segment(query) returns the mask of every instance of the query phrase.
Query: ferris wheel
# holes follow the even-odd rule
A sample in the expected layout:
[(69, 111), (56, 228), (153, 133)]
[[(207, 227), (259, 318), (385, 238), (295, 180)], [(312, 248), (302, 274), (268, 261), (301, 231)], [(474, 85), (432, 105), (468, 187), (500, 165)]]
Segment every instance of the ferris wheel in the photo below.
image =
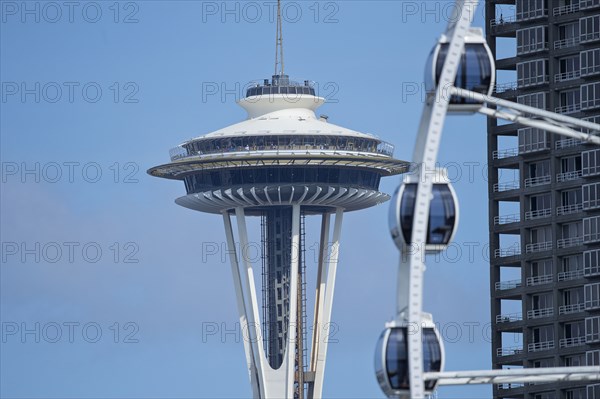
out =
[(600, 145), (600, 125), (528, 106), (492, 97), (496, 75), (494, 58), (484, 38), (482, 29), (471, 27), (472, 19), (479, 0), (455, 0), (455, 15), (431, 52), (426, 68), (425, 81), (427, 96), (421, 119), (412, 161), (413, 168), (396, 191), (390, 206), (390, 234), (402, 254), (399, 268), (396, 319), (386, 325), (376, 347), (375, 360), (376, 377), (385, 395), (391, 398), (420, 399), (433, 392), (438, 385), (451, 385), (600, 380), (600, 366), (523, 369), (444, 372), (444, 348), (431, 314), (423, 312), (422, 305), (425, 256), (443, 251), (450, 244), (458, 226), (459, 212), (457, 197), (444, 169), (435, 169), (444, 122), (448, 113), (472, 114), (477, 113)]

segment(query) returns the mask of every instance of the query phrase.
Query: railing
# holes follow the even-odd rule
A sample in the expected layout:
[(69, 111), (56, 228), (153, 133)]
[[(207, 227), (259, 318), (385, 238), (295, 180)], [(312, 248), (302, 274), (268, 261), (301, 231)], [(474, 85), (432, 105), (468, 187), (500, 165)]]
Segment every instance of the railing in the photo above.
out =
[(495, 88), (495, 92), (497, 93), (501, 93), (514, 90), (517, 90), (518, 86), (516, 81), (514, 82), (496, 84)]
[(512, 190), (519, 189), (519, 181), (511, 181), (513, 182), (502, 183), (498, 183), (494, 184), (493, 188), (494, 192), (502, 192)]
[(600, 99), (592, 98), (593, 99), (586, 100), (581, 102), (581, 110), (585, 110), (594, 109), (600, 107)]
[(518, 388), (522, 388), (526, 385), (523, 383), (503, 383), (499, 384), (496, 384), (497, 388), (497, 389), (501, 390), (514, 389)]
[(512, 149), (497, 150), (492, 152), (493, 159), (502, 159), (517, 156), (518, 154), (518, 149), (516, 148), (510, 148)]
[(496, 316), (496, 323), (505, 323), (510, 322), (521, 321), (523, 320), (522, 315), (522, 313), (514, 313), (510, 314), (501, 314)]
[(356, 148), (352, 145), (343, 146), (333, 145), (314, 145), (310, 144), (300, 145), (275, 145), (245, 146), (247, 147), (238, 146), (227, 148), (222, 148), (216, 147), (210, 151), (189, 154), (185, 147), (179, 146), (172, 148), (169, 152), (171, 161), (192, 157), (200, 157), (206, 155), (240, 153), (244, 154), (257, 151), (264, 152), (269, 152), (312, 151), (327, 151), (331, 152), (340, 151), (346, 151), (356, 153), (375, 153), (393, 157), (394, 145), (386, 142), (381, 142), (375, 147), (370, 147), (370, 149)]
[(567, 105), (558, 107), (555, 108), (555, 113), (566, 114), (578, 112), (581, 110), (581, 104), (571, 104)]
[(517, 256), (521, 254), (521, 248), (518, 246), (514, 246), (504, 249), (500, 248), (495, 250), (495, 258), (502, 257)]
[(499, 18), (497, 18), (490, 20), (490, 27), (494, 27), (509, 23), (512, 23), (516, 21), (516, 16), (512, 15), (507, 17), (502, 16)]
[(585, 304), (583, 303), (579, 303), (577, 304), (563, 305), (559, 307), (559, 315), (577, 313), (585, 310)]
[(554, 44), (554, 49), (560, 49), (574, 46), (580, 43), (580, 38), (578, 37), (574, 37), (572, 38), (568, 38), (560, 40), (555, 41)]
[(582, 245), (584, 241), (584, 237), (569, 237), (571, 238), (567, 238), (559, 239), (557, 241), (557, 248), (568, 248)]
[(569, 139), (565, 139), (557, 140), (555, 144), (555, 148), (558, 150), (559, 149), (568, 148), (582, 144), (584, 141), (578, 139), (570, 138)]
[(545, 284), (550, 283), (553, 281), (553, 275), (549, 274), (551, 275), (543, 275), (532, 277), (527, 277), (526, 282), (527, 286), (533, 286)]
[(551, 183), (551, 178), (550, 174), (545, 176), (541, 176), (530, 178), (525, 179), (524, 182), (526, 188), (531, 187), (547, 184)]
[(564, 338), (559, 340), (559, 347), (562, 348), (572, 347), (584, 345), (586, 342), (585, 336), (580, 336), (578, 337)]
[(600, 6), (600, 1), (598, 0), (580, 0), (580, 8), (582, 9), (586, 9)]
[(594, 199), (596, 200), (584, 201), (582, 205), (584, 210), (587, 210), (596, 209), (600, 207), (600, 199)]
[(582, 177), (582, 170), (575, 170), (577, 171), (572, 171), (560, 173), (559, 172), (556, 176), (556, 181), (559, 182), (574, 180), (578, 179)]
[(570, 71), (572, 72), (567, 72), (556, 74), (554, 78), (555, 82), (559, 82), (571, 80), (578, 79), (581, 75), (580, 71)]
[(512, 215), (496, 216), (494, 218), (494, 224), (496, 225), (500, 225), (518, 222), (520, 221), (520, 215), (518, 214), (510, 214)]
[(495, 284), (495, 289), (498, 290), (507, 290), (517, 288), (522, 286), (522, 282), (519, 278), (519, 280), (513, 280), (497, 282)]
[(588, 42), (595, 41), (600, 39), (600, 32), (590, 32), (592, 33), (582, 34), (580, 36), (580, 42)]
[(549, 317), (554, 315), (554, 310), (553, 306), (548, 308), (544, 308), (529, 310), (527, 312), (527, 318), (530, 319), (535, 319), (540, 318)]
[(554, 247), (552, 241), (546, 241), (548, 242), (531, 243), (526, 245), (526, 253), (532, 253), (550, 250)]
[(584, 276), (584, 271), (582, 270), (571, 270), (573, 271), (562, 272), (558, 273), (558, 281), (567, 281), (576, 279), (580, 278)]
[(522, 354), (524, 352), (522, 346), (513, 346), (515, 347), (511, 347), (497, 348), (497, 356), (509, 356)]
[(559, 7), (555, 7), (553, 10), (553, 14), (554, 16), (558, 16), (576, 12), (579, 11), (580, 7), (579, 8), (579, 3), (575, 3), (575, 4), (561, 6)]
[(547, 17), (548, 14), (546, 8), (541, 8), (543, 9), (535, 9), (527, 11), (524, 11), (517, 13), (516, 17), (516, 21), (520, 21)]
[(556, 208), (556, 212), (558, 216), (563, 215), (565, 215), (579, 212), (583, 210), (583, 204), (579, 203), (581, 204), (564, 205)]
[(543, 342), (530, 343), (528, 346), (528, 351), (530, 352), (534, 352), (554, 349), (555, 345), (554, 341), (541, 341)]
[(596, 298), (592, 298), (594, 299), (586, 299), (584, 303), (584, 306), (586, 310), (591, 310), (600, 308), (600, 300)]
[(600, 275), (600, 265), (595, 265), (593, 266), (584, 266), (583, 275), (587, 277), (596, 276)]
[(531, 220), (548, 217), (552, 215), (552, 210), (553, 209), (550, 208), (546, 209), (542, 209), (533, 211), (529, 211), (525, 213), (525, 220)]

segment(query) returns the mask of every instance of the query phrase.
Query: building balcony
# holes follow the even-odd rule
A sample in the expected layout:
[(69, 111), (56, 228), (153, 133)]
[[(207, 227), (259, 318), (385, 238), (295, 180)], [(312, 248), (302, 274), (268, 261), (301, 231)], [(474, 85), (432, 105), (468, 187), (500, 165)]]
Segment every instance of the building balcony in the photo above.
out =
[(524, 388), (526, 384), (522, 383), (503, 383), (499, 384), (496, 384), (498, 390), (510, 390), (520, 388)]
[(567, 238), (564, 238), (557, 240), (557, 248), (568, 248), (582, 245), (584, 241), (584, 237), (571, 237)]
[(555, 147), (557, 150), (576, 146), (580, 145), (585, 142), (584, 141), (572, 138), (568, 138), (570, 139), (565, 139), (557, 140), (555, 144)]
[(531, 277), (527, 277), (526, 282), (527, 286), (535, 286), (550, 283), (553, 281), (553, 275), (549, 274), (551, 275), (543, 275)]
[(575, 180), (580, 179), (582, 176), (582, 170), (578, 170), (574, 171), (570, 171), (556, 174), (556, 180), (557, 182), (561, 182)]
[(594, 65), (586, 67), (582, 67), (580, 73), (581, 77), (593, 76), (594, 75), (600, 74), (600, 65)]
[(494, 192), (501, 192), (519, 189), (520, 186), (519, 181), (511, 181), (513, 182), (502, 183), (498, 183), (494, 184), (493, 189)]
[(580, 10), (580, 5), (577, 3), (574, 4), (561, 6), (559, 7), (555, 7), (553, 10), (553, 15), (555, 16), (559, 16), (576, 12)]
[(497, 291), (508, 290), (518, 288), (522, 286), (522, 282), (519, 278), (519, 280), (512, 280), (497, 282), (495, 284), (495, 290)]
[(563, 305), (559, 307), (559, 315), (568, 314), (578, 313), (584, 311), (585, 309), (585, 304), (583, 303), (579, 303), (577, 304)]
[(591, 210), (600, 208), (600, 199), (598, 199), (594, 200), (584, 201), (582, 205), (583, 210)]
[(556, 212), (557, 216), (566, 215), (581, 212), (583, 209), (583, 204), (574, 204), (570, 205), (566, 205), (562, 206), (556, 208)]
[(531, 243), (526, 245), (526, 253), (533, 253), (545, 251), (552, 250), (553, 246), (553, 245), (552, 241), (546, 241), (548, 242)]
[(530, 343), (528, 346), (528, 351), (531, 352), (536, 352), (540, 351), (551, 350), (555, 348), (555, 342), (553, 341), (542, 341), (540, 342)]
[(495, 27), (509, 23), (513, 23), (516, 22), (516, 17), (515, 15), (511, 15), (506, 17), (502, 16), (499, 18), (491, 19), (490, 22), (490, 27)]
[(509, 214), (511, 215), (495, 216), (494, 219), (494, 224), (497, 225), (501, 225), (519, 222), (520, 220), (520, 215), (518, 214)]
[(521, 250), (520, 246), (510, 246), (512, 247), (504, 248), (500, 248), (496, 249), (494, 253), (496, 258), (515, 256), (521, 255)]
[(532, 143), (525, 145), (520, 145), (518, 149), (519, 150), (519, 154), (525, 154), (542, 151), (550, 149), (550, 144), (546, 141), (541, 141), (543, 142)]
[(517, 13), (516, 16), (516, 20), (517, 22), (521, 21), (536, 20), (534, 19), (546, 18), (548, 15), (547, 9), (541, 8), (539, 9), (534, 9)]
[(514, 313), (510, 314), (501, 314), (496, 316), (496, 323), (505, 323), (512, 322), (521, 321), (523, 320), (522, 315), (522, 313)]
[(525, 188), (533, 187), (548, 184), (551, 182), (551, 178), (550, 174), (545, 176), (541, 176), (529, 178), (525, 179), (524, 182)]
[(580, 37), (571, 37), (573, 38), (568, 38), (555, 41), (554, 44), (554, 49), (556, 50), (564, 48), (572, 47), (578, 45), (580, 42)]
[(507, 83), (502, 83), (496, 84), (495, 89), (495, 93), (499, 94), (511, 91), (516, 91), (517, 89), (517, 82), (511, 82)]
[(537, 319), (542, 318), (549, 317), (554, 315), (554, 310), (553, 306), (548, 308), (544, 308), (529, 310), (527, 312), (527, 318), (530, 319)]
[(510, 356), (523, 354), (523, 347), (521, 346), (512, 346), (514, 347), (509, 347), (497, 348), (496, 352), (497, 356)]
[(567, 72), (556, 74), (554, 78), (555, 82), (561, 82), (565, 81), (574, 80), (580, 78), (581, 74), (579, 70), (575, 71)]
[(569, 114), (579, 112), (581, 111), (581, 105), (579, 104), (571, 104), (567, 105), (561, 106), (555, 108), (555, 113), (565, 114)]
[(492, 152), (492, 158), (496, 160), (512, 157), (519, 155), (518, 148), (510, 148), (512, 149), (497, 150)]
[(559, 347), (562, 348), (576, 347), (577, 346), (585, 345), (586, 341), (585, 336), (581, 336), (577, 337), (565, 338), (559, 340)]
[(558, 273), (558, 281), (567, 281), (571, 280), (578, 279), (584, 276), (584, 271), (582, 270), (574, 270), (570, 271), (562, 272)]
[(532, 220), (544, 218), (549, 217), (552, 215), (552, 210), (553, 209), (549, 208), (547, 209), (543, 209), (525, 212), (525, 220)]
[(520, 45), (522, 46), (517, 46), (517, 55), (519, 56), (548, 50), (548, 43), (544, 42), (545, 43), (537, 42), (539, 43), (526, 44)]
[(526, 79), (522, 79), (517, 81), (517, 87), (520, 88), (526, 88), (545, 84), (549, 83), (549, 77), (547, 76), (542, 76), (538, 77), (535, 77)]

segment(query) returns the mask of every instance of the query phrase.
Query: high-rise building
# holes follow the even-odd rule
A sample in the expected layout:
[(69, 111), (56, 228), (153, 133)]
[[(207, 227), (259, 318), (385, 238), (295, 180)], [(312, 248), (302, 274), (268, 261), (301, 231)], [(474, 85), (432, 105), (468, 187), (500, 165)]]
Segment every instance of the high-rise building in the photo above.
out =
[[(491, 322), (493, 368), (547, 367), (600, 365), (600, 149), (573, 139), (566, 139), (541, 130), (512, 123), (502, 124), (489, 118), (488, 131)], [(486, 0), (486, 20), (487, 40), (496, 60), (498, 83), (494, 96), (594, 122), (600, 122), (600, 0)], [(501, 384), (494, 387), (494, 398), (569, 399), (600, 399), (600, 381), (594, 383), (560, 382), (548, 384)]]

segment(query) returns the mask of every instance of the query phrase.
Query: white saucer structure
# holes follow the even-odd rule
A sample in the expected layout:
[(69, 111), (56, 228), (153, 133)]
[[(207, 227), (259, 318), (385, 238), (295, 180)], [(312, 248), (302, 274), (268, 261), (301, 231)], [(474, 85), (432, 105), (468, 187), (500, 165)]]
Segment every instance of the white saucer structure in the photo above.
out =
[[(291, 82), (287, 75), (275, 75), (271, 79), (248, 89), (247, 96), (238, 102), (248, 113), (247, 120), (185, 142), (172, 150), (170, 163), (152, 168), (147, 172), (153, 176), (184, 181), (187, 194), (175, 200), (177, 204), (193, 210), (223, 215), (229, 250), (236, 255), (230, 257), (242, 328), (247, 329), (252, 339), (244, 341), (251, 383), (255, 398), (321, 398), (327, 347), (327, 337), (331, 314), (343, 213), (372, 207), (388, 200), (389, 196), (379, 190), (380, 178), (407, 172), (408, 163), (393, 158), (393, 146), (372, 135), (351, 130), (328, 122), (326, 117), (317, 117), (314, 111), (326, 101), (315, 95), (314, 88), (306, 81), (302, 84)], [(306, 310), (304, 247), (304, 218), (308, 215), (322, 216), (312, 339), (308, 358)], [(236, 218), (237, 240), (242, 249), (248, 244), (246, 216), (261, 217), (262, 279), (262, 323), (260, 319), (254, 266), (236, 250), (232, 215)], [(336, 219), (330, 223), (332, 213)]]

